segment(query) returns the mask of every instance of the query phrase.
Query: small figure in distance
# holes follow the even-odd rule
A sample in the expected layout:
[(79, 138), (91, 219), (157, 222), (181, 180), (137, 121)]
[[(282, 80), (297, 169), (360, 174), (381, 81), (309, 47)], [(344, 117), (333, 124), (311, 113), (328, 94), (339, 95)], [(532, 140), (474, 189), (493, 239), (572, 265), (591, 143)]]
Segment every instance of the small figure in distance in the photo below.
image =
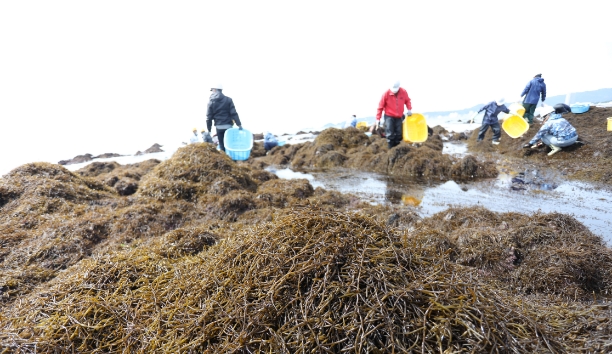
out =
[(521, 94), (521, 97), (525, 96), (522, 104), (525, 109), (524, 117), (528, 120), (529, 125), (533, 124), (534, 113), (541, 95), (542, 106), (545, 100), (546, 96), (546, 85), (543, 78), (542, 79), (542, 74), (537, 74), (526, 86)]
[(563, 147), (567, 147), (577, 142), (578, 136), (576, 129), (565, 119), (561, 115), (571, 111), (570, 106), (560, 103), (553, 107), (555, 111), (549, 117), (529, 143), (522, 146), (525, 148), (537, 148), (547, 144), (551, 149), (547, 156), (551, 156), (562, 150)]
[(182, 142), (183, 145), (193, 144), (194, 143), (200, 142), (197, 132), (197, 128), (194, 127), (192, 131), (193, 132), (193, 136), (192, 134), (189, 140), (189, 142), (190, 143)]
[(356, 127), (357, 123), (357, 120), (356, 115), (352, 115), (351, 121), (350, 122), (350, 126), (355, 127)]
[(201, 132), (202, 140), (203, 142), (208, 143), (213, 143), (213, 140), (209, 132), (204, 129), (203, 128)]
[(277, 146), (278, 146), (278, 142), (275, 136), (268, 131), (266, 131), (264, 137), (264, 147), (266, 151), (267, 152), (271, 150), (273, 148)]

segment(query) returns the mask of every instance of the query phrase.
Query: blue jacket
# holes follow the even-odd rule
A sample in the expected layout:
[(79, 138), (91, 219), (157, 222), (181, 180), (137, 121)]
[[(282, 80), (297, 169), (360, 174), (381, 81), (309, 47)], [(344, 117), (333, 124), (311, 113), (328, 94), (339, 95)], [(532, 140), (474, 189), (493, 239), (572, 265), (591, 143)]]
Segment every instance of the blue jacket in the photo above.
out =
[(270, 133), (266, 133), (264, 137), (264, 143), (266, 143), (277, 142), (277, 141), (276, 137), (272, 134)]
[(498, 115), (500, 112), (504, 112), (508, 114), (510, 113), (509, 109), (503, 104), (499, 107), (496, 102), (492, 101), (481, 108), (478, 112), (485, 110), (485, 112), (482, 123), (483, 125), (488, 124), (493, 124), (498, 123)]
[(527, 104), (537, 104), (540, 98), (540, 93), (542, 102), (544, 102), (546, 97), (546, 84), (544, 83), (544, 79), (540, 77), (536, 77), (531, 80), (526, 86), (521, 94), (521, 98), (526, 95), (523, 102)]
[(540, 137), (547, 135), (551, 135), (561, 141), (568, 140), (578, 136), (576, 129), (566, 120), (559, 114), (553, 113), (530, 142), (532, 145), (536, 142), (542, 138)]

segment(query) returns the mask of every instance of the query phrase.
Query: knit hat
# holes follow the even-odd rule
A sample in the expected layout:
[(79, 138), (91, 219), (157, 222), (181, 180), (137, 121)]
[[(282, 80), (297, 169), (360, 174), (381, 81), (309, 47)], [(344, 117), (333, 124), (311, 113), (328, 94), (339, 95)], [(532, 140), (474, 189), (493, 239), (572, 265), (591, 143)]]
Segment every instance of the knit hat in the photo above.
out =
[(535, 74), (534, 78), (541, 78), (542, 74), (541, 73), (536, 75)]

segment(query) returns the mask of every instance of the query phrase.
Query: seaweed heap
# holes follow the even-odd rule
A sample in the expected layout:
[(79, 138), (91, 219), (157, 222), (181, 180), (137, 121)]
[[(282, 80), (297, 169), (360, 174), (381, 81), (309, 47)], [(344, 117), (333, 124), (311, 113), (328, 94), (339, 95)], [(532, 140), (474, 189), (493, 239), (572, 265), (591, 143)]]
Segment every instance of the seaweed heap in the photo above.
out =
[[(276, 213), (275, 209), (288, 207), (311, 198), (314, 203), (341, 208), (350, 204), (354, 207), (360, 203), (353, 199), (322, 190), (315, 193), (307, 180), (280, 181), (273, 173), (243, 165), (237, 164), (209, 144), (193, 144), (178, 150), (174, 157), (162, 163), (155, 160), (124, 166), (113, 163), (98, 162), (73, 173), (61, 166), (45, 163), (28, 164), (15, 169), (0, 180), (0, 304), (8, 304), (31, 291), (36, 286), (53, 278), (61, 271), (94, 254), (135, 247), (149, 238), (159, 237), (177, 228), (193, 226), (192, 222), (207, 223), (229, 231), (264, 220), (268, 220)], [(137, 192), (127, 196), (115, 187), (128, 178), (136, 184)], [(238, 220), (236, 225), (227, 224)]]
[(493, 162), (481, 162), (471, 155), (458, 159), (442, 153), (443, 144), (439, 134), (433, 134), (424, 144), (411, 144), (403, 143), (392, 149), (387, 148), (386, 140), (375, 135), (368, 137), (357, 129), (351, 127), (343, 130), (331, 128), (322, 132), (312, 143), (308, 142), (300, 145), (288, 145), (274, 148), (269, 156), (265, 157), (266, 162), (275, 165), (290, 165), (295, 168), (317, 168), (346, 167), (366, 171), (371, 171), (396, 176), (402, 176), (416, 178), (434, 178), (438, 180), (483, 178), (497, 176), (497, 171)]
[(602, 351), (611, 339), (609, 306), (592, 306), (590, 310), (579, 304), (561, 306), (535, 299), (531, 303), (519, 296), (505, 293), (489, 283), (479, 281), (473, 269), (452, 261), (452, 249), (438, 239), (427, 236), (412, 236), (383, 226), (364, 214), (323, 212), (314, 207), (290, 212), (270, 223), (225, 239), (193, 257), (192, 253), (161, 255), (159, 246), (117, 253), (84, 261), (76, 268), (58, 278), (46, 289), (2, 313), (0, 341), (6, 347), (23, 351), (90, 352), (275, 352), (282, 353), (305, 352), (523, 352)]
[(612, 251), (599, 236), (594, 235), (583, 225), (571, 216), (557, 213), (537, 213), (532, 216), (516, 213), (495, 213), (483, 208), (459, 208), (455, 207), (435, 215), (414, 229), (412, 235), (418, 237), (431, 237), (435, 235), (453, 250), (452, 259), (460, 264), (478, 269), (481, 276), (501, 288), (507, 287), (509, 291), (526, 295), (535, 294), (553, 295), (564, 301), (586, 300), (612, 296), (612, 269), (607, 265), (612, 263)]

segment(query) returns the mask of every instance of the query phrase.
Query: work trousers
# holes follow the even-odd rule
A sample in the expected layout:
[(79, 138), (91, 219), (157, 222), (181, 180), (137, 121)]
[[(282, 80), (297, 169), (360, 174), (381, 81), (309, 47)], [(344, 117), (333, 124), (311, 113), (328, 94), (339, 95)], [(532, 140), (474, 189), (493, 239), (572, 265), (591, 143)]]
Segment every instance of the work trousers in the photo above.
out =
[(227, 129), (218, 129), (217, 127), (217, 135), (219, 143), (219, 146), (220, 150), (225, 152), (224, 140), (224, 136)]
[(385, 115), (385, 133), (387, 140), (389, 148), (395, 147), (401, 142), (402, 138), (402, 128), (403, 118), (396, 118)]
[(537, 102), (536, 104), (532, 104), (524, 103), (522, 104), (525, 109), (524, 118), (529, 122), (527, 123), (532, 124), (533, 122), (535, 110), (537, 106)]
[(565, 140), (559, 139), (549, 134), (547, 134), (541, 137), (541, 141), (545, 144), (549, 146), (552, 145), (559, 147), (566, 147), (572, 145), (577, 141), (578, 137), (578, 136)]
[(499, 140), (501, 136), (501, 128), (499, 122), (496, 122), (491, 124), (487, 124), (483, 123), (479, 132), (477, 140), (480, 141), (484, 139), (485, 134), (489, 127), (490, 126), (493, 132), (493, 141), (499, 141)]

